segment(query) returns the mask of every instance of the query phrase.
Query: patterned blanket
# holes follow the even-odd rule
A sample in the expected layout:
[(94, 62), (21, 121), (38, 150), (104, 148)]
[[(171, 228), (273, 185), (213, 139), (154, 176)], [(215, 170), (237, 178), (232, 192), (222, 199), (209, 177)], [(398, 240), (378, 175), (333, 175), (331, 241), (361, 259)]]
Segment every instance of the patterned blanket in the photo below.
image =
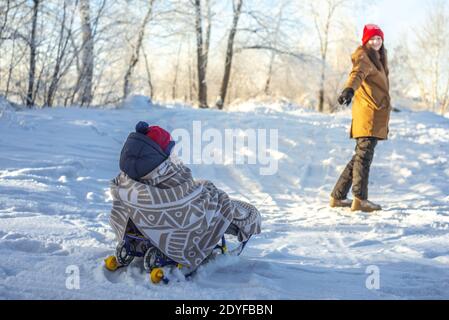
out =
[(113, 206), (110, 218), (110, 222), (119, 240), (123, 238), (130, 218), (140, 232), (166, 255), (173, 260), (186, 266), (196, 268), (210, 254), (225, 232), (236, 235), (239, 241), (246, 241), (251, 235), (261, 233), (261, 219), (260, 214), (256, 208), (248, 203), (232, 199), (223, 191), (215, 187), (211, 181), (194, 180), (190, 170), (179, 161), (169, 158), (139, 181), (133, 180), (122, 172), (111, 182), (111, 191), (113, 199)]

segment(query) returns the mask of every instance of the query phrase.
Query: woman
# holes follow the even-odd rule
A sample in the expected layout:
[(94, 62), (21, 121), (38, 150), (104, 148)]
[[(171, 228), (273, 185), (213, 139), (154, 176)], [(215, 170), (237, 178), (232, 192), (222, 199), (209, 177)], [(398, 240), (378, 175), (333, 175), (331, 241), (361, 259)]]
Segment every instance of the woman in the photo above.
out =
[[(389, 92), (387, 54), (384, 44), (384, 34), (378, 26), (370, 24), (365, 26), (362, 41), (363, 45), (357, 48), (352, 57), (353, 67), (345, 87), (338, 100), (340, 105), (344, 104), (349, 105), (353, 97), (351, 137), (356, 139), (355, 154), (344, 170), (335, 186), (331, 196), (330, 207), (351, 207), (351, 211), (358, 211), (369, 212), (381, 210), (380, 206), (368, 200), (368, 184), (370, 167), (378, 140), (386, 140), (389, 132), (388, 126), (391, 108)], [(351, 186), (354, 197), (352, 201), (346, 198)]]

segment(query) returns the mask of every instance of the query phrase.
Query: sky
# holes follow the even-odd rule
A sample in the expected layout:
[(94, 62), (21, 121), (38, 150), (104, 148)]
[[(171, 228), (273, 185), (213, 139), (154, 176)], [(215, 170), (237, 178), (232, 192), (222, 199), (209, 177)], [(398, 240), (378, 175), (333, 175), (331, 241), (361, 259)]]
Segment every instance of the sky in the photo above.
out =
[[(385, 44), (391, 51), (397, 44), (399, 39), (406, 33), (419, 32), (419, 28), (423, 23), (425, 19), (428, 7), (430, 3), (437, 0), (357, 0), (354, 2), (349, 2), (349, 12), (353, 17), (356, 24), (359, 39), (362, 39), (363, 28), (365, 24), (373, 23), (379, 25), (385, 33)], [(274, 8), (279, 4), (279, 0), (262, 0), (267, 2)], [(440, 0), (448, 3), (449, 7), (449, 0)], [(317, 2), (324, 0), (314, 0)]]
[(426, 11), (429, 1), (425, 0), (378, 0), (377, 5), (372, 6), (366, 13), (357, 17), (357, 25), (360, 32), (360, 37), (362, 36), (363, 26), (368, 23), (374, 23), (379, 25), (385, 34), (385, 40), (386, 46), (391, 48), (395, 46), (400, 38), (404, 33), (417, 32), (419, 31), (420, 24), (421, 26), (426, 15)]

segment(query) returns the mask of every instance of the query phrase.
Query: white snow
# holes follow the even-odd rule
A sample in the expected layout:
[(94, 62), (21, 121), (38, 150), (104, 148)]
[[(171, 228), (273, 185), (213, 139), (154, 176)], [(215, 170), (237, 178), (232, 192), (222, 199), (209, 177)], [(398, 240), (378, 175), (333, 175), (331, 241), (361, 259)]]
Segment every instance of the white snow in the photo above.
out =
[[(370, 178), (370, 198), (384, 206), (384, 211), (373, 214), (355, 214), (343, 209), (331, 209), (327, 206), (329, 194), (341, 171), (352, 155), (355, 143), (348, 139), (349, 111), (328, 115), (300, 109), (291, 105), (250, 103), (234, 106), (228, 111), (190, 109), (180, 105), (154, 106), (144, 97), (135, 97), (121, 109), (63, 108), (15, 111), (0, 102), (0, 299), (136, 299), (420, 299), (449, 299), (449, 119), (431, 113), (406, 111), (392, 114), (390, 141), (378, 144)], [(279, 162), (277, 175), (261, 176), (257, 165), (190, 165), (196, 177), (209, 179), (232, 196), (256, 204), (263, 216), (263, 233), (250, 241), (242, 256), (223, 258), (203, 267), (191, 281), (152, 285), (138, 260), (126, 269), (111, 273), (103, 269), (103, 259), (114, 252), (116, 243), (108, 221), (111, 199), (108, 182), (118, 173), (118, 159), (123, 142), (140, 119), (172, 130), (178, 128), (191, 129), (192, 121), (201, 120), (204, 128), (228, 129), (279, 129), (279, 150), (273, 154)], [(368, 290), (366, 283), (373, 265), (381, 272), (379, 290)], [(72, 266), (79, 269), (80, 288), (72, 290), (65, 286)]]

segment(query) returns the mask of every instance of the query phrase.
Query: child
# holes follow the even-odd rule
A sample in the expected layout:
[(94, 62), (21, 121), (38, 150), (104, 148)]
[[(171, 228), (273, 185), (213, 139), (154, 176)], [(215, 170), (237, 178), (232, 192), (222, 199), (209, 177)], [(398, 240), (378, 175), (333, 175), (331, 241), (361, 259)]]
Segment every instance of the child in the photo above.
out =
[(237, 236), (240, 242), (245, 242), (254, 234), (261, 233), (261, 218), (257, 208), (247, 203), (232, 199), (223, 191), (219, 189), (210, 181), (194, 180), (190, 169), (182, 164), (171, 152), (175, 144), (168, 132), (157, 126), (150, 126), (144, 122), (139, 122), (136, 126), (136, 131), (129, 135), (121, 152), (120, 161), (121, 173), (112, 181), (111, 188), (113, 204), (110, 220), (118, 239), (122, 240), (131, 222), (138, 231), (169, 258), (183, 265), (195, 269), (208, 257), (226, 232)]

